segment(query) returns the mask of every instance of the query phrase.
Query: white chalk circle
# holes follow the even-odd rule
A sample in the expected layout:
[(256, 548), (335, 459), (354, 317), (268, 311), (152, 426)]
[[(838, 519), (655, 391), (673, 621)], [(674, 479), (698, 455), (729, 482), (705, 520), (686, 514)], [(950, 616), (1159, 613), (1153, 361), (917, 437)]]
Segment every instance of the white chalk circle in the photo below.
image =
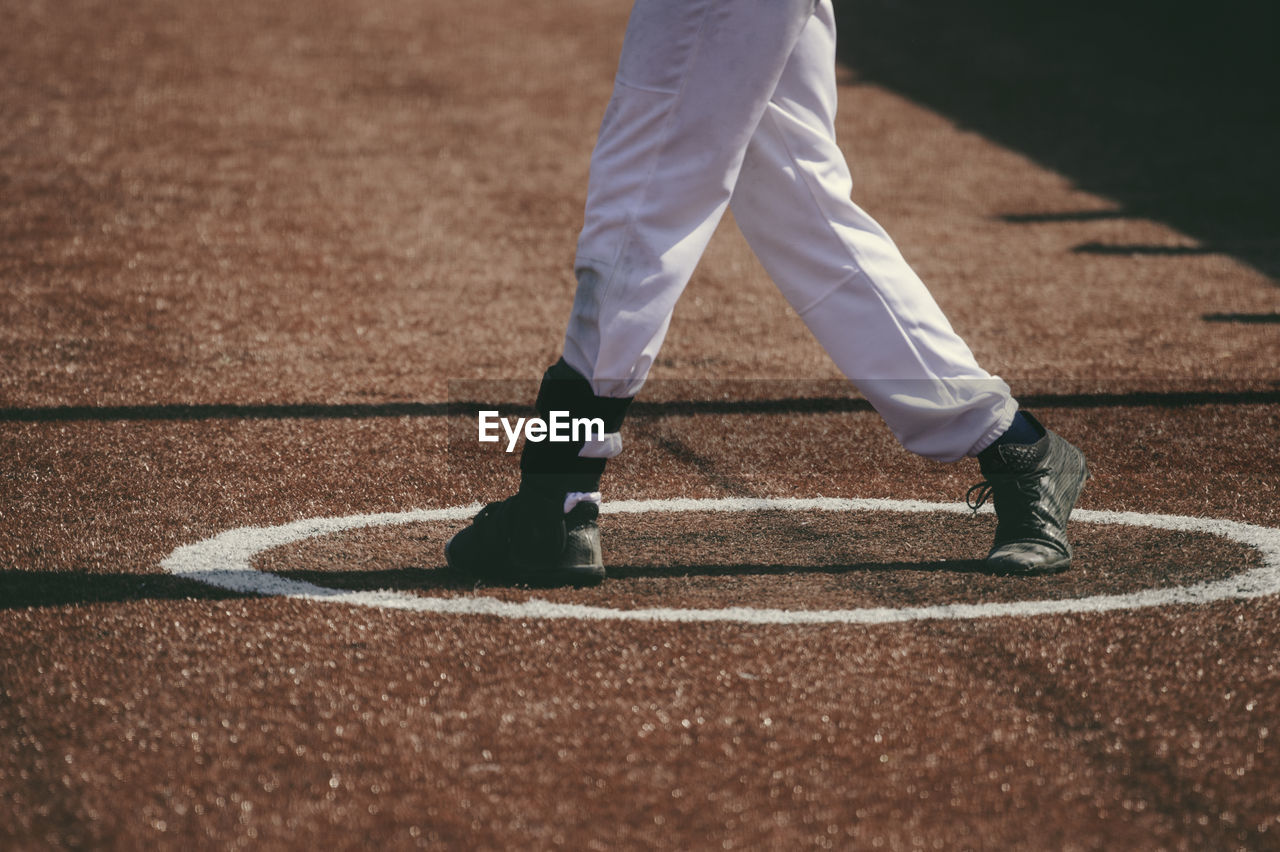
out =
[[(413, 523), (468, 520), (480, 507), (472, 506), (303, 520), (278, 526), (238, 528), (176, 550), (160, 564), (170, 574), (240, 593), (446, 615), (484, 615), (508, 618), (688, 622), (726, 622), (748, 624), (882, 624), (926, 620), (956, 620), (1077, 613), (1091, 613), (1270, 596), (1280, 592), (1280, 530), (1226, 520), (1139, 513), (1077, 510), (1071, 520), (1086, 523), (1113, 524), (1216, 535), (1257, 549), (1263, 558), (1261, 566), (1221, 580), (1121, 594), (1062, 599), (895, 608), (884, 607), (837, 610), (793, 610), (740, 607), (717, 609), (646, 608), (625, 609), (558, 603), (535, 599), (513, 603), (485, 596), (435, 598), (394, 591), (350, 591), (328, 588), (255, 570), (251, 559), (264, 551), (319, 536), (355, 529)], [(819, 511), (939, 512), (968, 513), (965, 505), (879, 499), (785, 498), (676, 499), (607, 502), (601, 511), (614, 514), (696, 512)]]

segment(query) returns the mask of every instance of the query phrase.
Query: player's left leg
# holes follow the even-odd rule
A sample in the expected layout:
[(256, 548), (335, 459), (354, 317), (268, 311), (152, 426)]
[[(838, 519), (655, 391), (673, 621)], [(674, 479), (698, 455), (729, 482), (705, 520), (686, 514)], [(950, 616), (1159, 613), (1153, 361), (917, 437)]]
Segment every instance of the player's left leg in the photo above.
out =
[(1032, 573), (1063, 569), (1071, 558), (1064, 527), (1086, 473), (1080, 452), (1018, 411), (1007, 384), (982, 368), (883, 228), (849, 199), (853, 181), (835, 138), (835, 25), (829, 0), (820, 0), (816, 13), (804, 30), (748, 148), (731, 203), (735, 218), (766, 270), (842, 371), (871, 402), (906, 449), (942, 462), (978, 455), (994, 496), (1001, 523), (990, 558), (993, 569)]
[(605, 397), (632, 397), (640, 390), (665, 336), (673, 309), (730, 201), (746, 149), (800, 35), (813, 13), (816, 0), (635, 0), (610, 98), (592, 154), (586, 208), (575, 259), (578, 289), (564, 339), (564, 362), (589, 381), (595, 393)]
[(541, 584), (590, 582), (604, 576), (593, 522), (603, 461), (621, 449), (617, 430), (628, 403), (642, 385), (664, 337), (673, 308), (729, 202), (746, 148), (807, 19), (813, 14), (814, 0), (635, 0), (611, 97), (593, 153), (585, 217), (575, 261), (578, 289), (564, 341), (564, 357), (545, 374), (538, 398), (538, 411), (566, 410), (572, 418), (602, 418), (608, 433), (604, 440), (561, 444), (525, 443), (519, 494), (487, 509), (446, 547), (450, 564), (478, 575)]

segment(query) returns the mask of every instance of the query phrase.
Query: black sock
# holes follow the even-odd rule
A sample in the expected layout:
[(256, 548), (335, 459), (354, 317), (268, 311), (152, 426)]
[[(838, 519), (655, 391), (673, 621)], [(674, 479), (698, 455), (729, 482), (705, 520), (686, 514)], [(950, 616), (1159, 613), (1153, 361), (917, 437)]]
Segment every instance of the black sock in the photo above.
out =
[(1044, 430), (1034, 418), (1020, 410), (1016, 414), (1009, 428), (992, 445), (1011, 444), (1034, 444), (1044, 436)]
[[(599, 483), (605, 467), (605, 459), (583, 458), (578, 455), (585, 442), (525, 442), (521, 462), (521, 490), (543, 493), (591, 492), (599, 490)], [(543, 377), (536, 404), (539, 415), (545, 418), (553, 411), (568, 411), (570, 418), (598, 418), (603, 421), (605, 434), (618, 432), (632, 398), (612, 398), (596, 396), (587, 380), (561, 358), (547, 370)]]

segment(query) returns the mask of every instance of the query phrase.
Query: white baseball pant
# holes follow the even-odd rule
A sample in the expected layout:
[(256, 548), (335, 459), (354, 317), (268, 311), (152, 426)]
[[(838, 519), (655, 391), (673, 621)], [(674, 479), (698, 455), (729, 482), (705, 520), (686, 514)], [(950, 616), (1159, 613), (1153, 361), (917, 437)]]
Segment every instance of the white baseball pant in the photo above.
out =
[(982, 369), (883, 228), (850, 200), (852, 180), (836, 139), (835, 24), (831, 0), (637, 0), (631, 13), (613, 91), (592, 157), (585, 218), (575, 261), (578, 288), (563, 347), (566, 362), (587, 378), (598, 396), (630, 397), (640, 390), (667, 331), (674, 307), (728, 205), (761, 264), (837, 365), (876, 409), (908, 451), (950, 462), (986, 448), (1009, 427), (1017, 408), (1006, 383)]

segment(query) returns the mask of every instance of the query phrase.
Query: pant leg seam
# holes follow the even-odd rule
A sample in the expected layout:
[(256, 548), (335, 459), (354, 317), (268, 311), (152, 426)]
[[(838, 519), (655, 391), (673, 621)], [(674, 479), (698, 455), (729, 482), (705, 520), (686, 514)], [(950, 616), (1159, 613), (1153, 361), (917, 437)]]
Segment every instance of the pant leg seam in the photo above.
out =
[(615, 84), (625, 87), (632, 90), (664, 95), (675, 96), (679, 94), (680, 90), (641, 85), (625, 80), (620, 75), (615, 78)]
[[(672, 101), (664, 118), (659, 142), (649, 165), (636, 203), (628, 213), (624, 234), (598, 302), (600, 315), (604, 314), (606, 304), (613, 293), (623, 257), (635, 237), (637, 218), (637, 210), (644, 208), (658, 163), (670, 140), (671, 126), (689, 79), (689, 70), (697, 60), (704, 42), (706, 30), (712, 7), (708, 5), (704, 10), (694, 43), (691, 48), (689, 59), (678, 89), (670, 92), (641, 89), (671, 96)], [(641, 88), (627, 83), (615, 75), (615, 83), (621, 83), (633, 89)]]
[[(889, 303), (882, 289), (867, 272), (857, 249), (844, 240), (832, 224), (832, 218), (815, 191), (808, 170), (800, 167), (800, 161), (795, 154), (773, 111), (777, 107), (771, 102), (766, 110), (765, 119), (770, 121), (787, 156), (804, 186), (809, 198), (819, 212), (827, 230), (847, 254), (854, 268), (854, 274), (844, 278), (805, 308), (803, 312), (798, 312), (802, 316), (830, 297), (847, 284), (860, 276), (866, 280), (875, 296), (887, 307)], [(918, 363), (923, 367), (927, 367), (927, 363), (916, 344), (900, 321), (896, 311), (887, 310)], [(833, 137), (832, 144), (836, 144)]]

